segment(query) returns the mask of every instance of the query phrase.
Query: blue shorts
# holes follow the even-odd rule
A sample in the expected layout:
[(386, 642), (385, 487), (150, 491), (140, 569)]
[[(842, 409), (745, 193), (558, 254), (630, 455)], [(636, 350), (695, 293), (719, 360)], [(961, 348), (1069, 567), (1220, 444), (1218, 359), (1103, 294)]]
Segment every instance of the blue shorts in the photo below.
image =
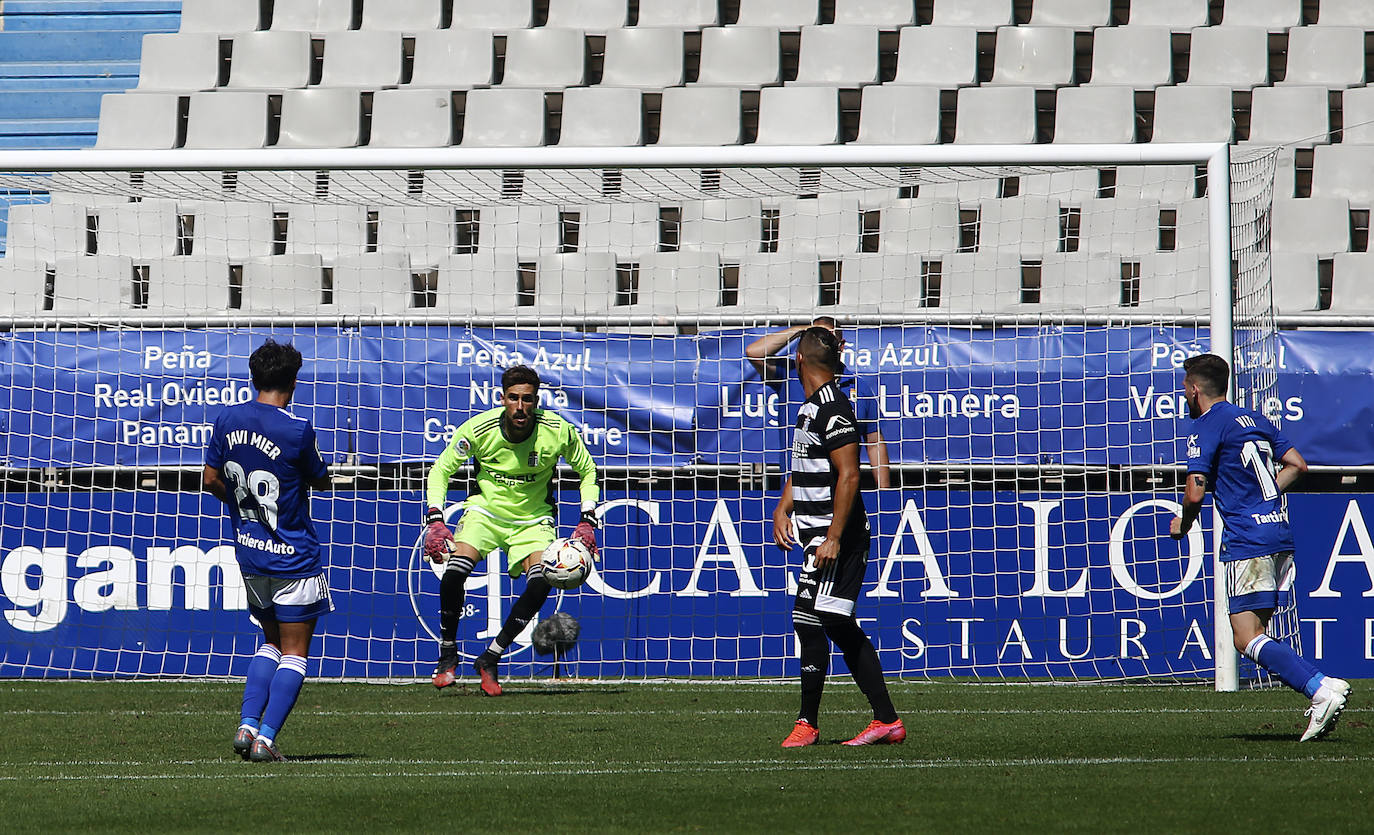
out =
[(1278, 609), (1287, 602), (1296, 575), (1292, 551), (1271, 555), (1225, 562), (1228, 610), (1232, 613)]
[(334, 610), (325, 575), (321, 573), (312, 577), (300, 578), (285, 578), (257, 575), (244, 575), (243, 580), (247, 594), (249, 611), (258, 621), (271, 620), (290, 623), (311, 621)]

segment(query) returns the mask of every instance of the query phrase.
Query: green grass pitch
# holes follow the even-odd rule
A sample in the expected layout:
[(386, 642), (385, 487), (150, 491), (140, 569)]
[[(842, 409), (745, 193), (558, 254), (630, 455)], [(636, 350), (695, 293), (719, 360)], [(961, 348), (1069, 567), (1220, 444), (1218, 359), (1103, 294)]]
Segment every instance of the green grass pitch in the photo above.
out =
[(240, 686), (231, 682), (3, 682), (0, 686), (4, 730), (0, 756), (0, 827), (9, 832), (42, 831), (654, 831), (1214, 831), (1239, 827), (1268, 831), (1369, 831), (1374, 824), (1374, 736), (1368, 726), (1374, 682), (1359, 682), (1339, 727), (1325, 740), (1299, 744), (1305, 702), (1287, 690), (1219, 694), (1202, 687), (993, 685), (893, 681), (893, 695), (911, 734), (902, 747), (849, 748), (835, 744), (861, 729), (869, 716), (855, 687), (833, 681), (822, 704), (821, 745), (785, 752), (777, 746), (792, 724), (797, 697), (796, 684), (511, 682), (504, 698), (483, 698), (471, 682), (440, 692), (427, 685), (308, 684), (279, 741), (289, 763), (251, 765), (231, 755)]

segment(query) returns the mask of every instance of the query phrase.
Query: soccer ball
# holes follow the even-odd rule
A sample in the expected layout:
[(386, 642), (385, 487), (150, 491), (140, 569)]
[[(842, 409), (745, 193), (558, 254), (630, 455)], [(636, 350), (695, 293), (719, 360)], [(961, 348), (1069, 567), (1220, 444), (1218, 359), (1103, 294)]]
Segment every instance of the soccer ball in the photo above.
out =
[(583, 584), (591, 571), (592, 557), (590, 550), (581, 541), (565, 538), (558, 538), (544, 550), (541, 559), (546, 581), (555, 588), (566, 590), (575, 588)]

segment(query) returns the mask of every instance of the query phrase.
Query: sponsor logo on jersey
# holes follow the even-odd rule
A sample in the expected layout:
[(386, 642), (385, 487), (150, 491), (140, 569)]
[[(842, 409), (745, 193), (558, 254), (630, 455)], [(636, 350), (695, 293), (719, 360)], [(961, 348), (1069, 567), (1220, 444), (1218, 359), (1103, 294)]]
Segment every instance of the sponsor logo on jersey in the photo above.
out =
[(809, 600), (813, 599), (813, 594), (810, 589), (804, 588), (799, 591), (798, 595), (798, 599), (805, 600)]
[(840, 415), (834, 415), (829, 421), (826, 428), (826, 432), (830, 432), (836, 430), (836, 428), (843, 429), (852, 427), (852, 423), (846, 418)]
[(1201, 451), (1198, 442), (1200, 437), (1196, 434), (1191, 434), (1187, 437), (1186, 448), (1186, 457), (1193, 458), (1201, 457)]
[(460, 455), (465, 456), (469, 455), (471, 448), (470, 442), (465, 438), (459, 438), (456, 445), (456, 450)]

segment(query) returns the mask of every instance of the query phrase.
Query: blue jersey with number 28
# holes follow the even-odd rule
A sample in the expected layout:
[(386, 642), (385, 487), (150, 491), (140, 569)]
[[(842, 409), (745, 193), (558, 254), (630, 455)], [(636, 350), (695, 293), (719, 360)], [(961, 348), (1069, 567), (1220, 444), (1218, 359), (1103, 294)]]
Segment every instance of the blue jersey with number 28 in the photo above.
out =
[(229, 514), (235, 537), (236, 555), (243, 574), (296, 578), (315, 576), (323, 570), (319, 543), (309, 516), (308, 483), (328, 474), (316, 442), (315, 432), (309, 422), (280, 408), (252, 400), (225, 408), (216, 419), (206, 455), (206, 465), (219, 470), (230, 492)]
[(1270, 421), (1259, 413), (1222, 401), (1214, 404), (1192, 424), (1192, 432), (1187, 439), (1187, 472), (1206, 475), (1225, 528), (1222, 538), (1221, 561), (1229, 561), (1252, 558), (1294, 550), (1285, 497), (1277, 489), (1275, 463), (1293, 446)]

